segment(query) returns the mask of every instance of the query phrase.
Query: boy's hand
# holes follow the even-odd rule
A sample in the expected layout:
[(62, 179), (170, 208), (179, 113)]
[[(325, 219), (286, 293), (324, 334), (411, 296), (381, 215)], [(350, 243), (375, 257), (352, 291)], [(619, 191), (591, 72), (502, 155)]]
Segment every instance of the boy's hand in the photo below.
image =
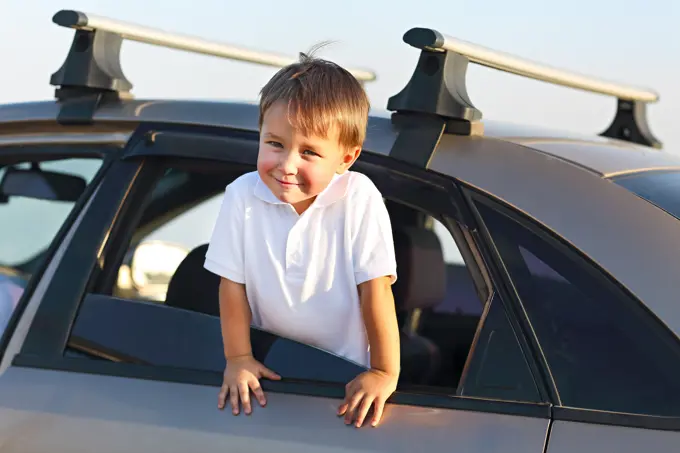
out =
[(233, 415), (239, 415), (239, 396), (243, 405), (244, 411), (248, 416), (252, 411), (250, 400), (250, 392), (251, 390), (262, 407), (267, 403), (259, 381), (262, 377), (274, 380), (279, 380), (280, 376), (267, 368), (251, 356), (244, 356), (228, 359), (224, 374), (223, 383), (218, 396), (218, 408), (222, 410), (225, 406), (227, 397), (229, 394)]
[(374, 408), (371, 425), (375, 427), (381, 420), (384, 407), (386, 401), (396, 389), (398, 376), (388, 374), (382, 371), (372, 369), (359, 375), (346, 386), (346, 396), (338, 411), (339, 416), (345, 415), (345, 423), (350, 424), (354, 419), (356, 427), (361, 427), (372, 405)]

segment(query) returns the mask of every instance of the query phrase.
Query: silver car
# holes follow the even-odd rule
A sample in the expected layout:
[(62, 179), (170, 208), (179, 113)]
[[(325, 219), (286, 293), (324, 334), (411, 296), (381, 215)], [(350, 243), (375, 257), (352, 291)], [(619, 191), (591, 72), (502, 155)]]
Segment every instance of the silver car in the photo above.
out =
[[(284, 379), (263, 384), (269, 403), (246, 416), (216, 409), (224, 364), (218, 313), (217, 278), (202, 268), (207, 243), (225, 185), (255, 166), (258, 143), (258, 110), (255, 104), (134, 99), (117, 57), (125, 39), (272, 66), (285, 65), (293, 59), (177, 35), (74, 11), (59, 11), (53, 22), (76, 30), (72, 48), (50, 82), (56, 87), (55, 100), (0, 106), (0, 300), (8, 313), (0, 342), (0, 452), (148, 452), (239, 451), (277, 453), (454, 451), (479, 453), (672, 452), (680, 443), (680, 158), (662, 151), (645, 118), (645, 106), (659, 97), (652, 91), (586, 77), (463, 42), (429, 29), (411, 29), (403, 38), (421, 54), (407, 87), (390, 99), (386, 114), (372, 114), (365, 149), (354, 169), (368, 175), (382, 191), (391, 217), (400, 277), (393, 289), (401, 328), (402, 371), (397, 391), (389, 401), (380, 427), (354, 429), (335, 415), (346, 384), (363, 368), (327, 352), (253, 327), (250, 333), (255, 356)], [(465, 75), (469, 62), (617, 98), (612, 126), (600, 134), (581, 136), (485, 120), (466, 94)], [(370, 71), (352, 70), (366, 84), (375, 77)]]

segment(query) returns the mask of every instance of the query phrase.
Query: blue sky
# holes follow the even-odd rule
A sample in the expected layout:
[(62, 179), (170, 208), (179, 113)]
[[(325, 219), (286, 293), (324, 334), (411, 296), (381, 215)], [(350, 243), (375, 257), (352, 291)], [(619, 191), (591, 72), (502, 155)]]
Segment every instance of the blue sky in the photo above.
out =
[[(448, 0), (414, 1), (392, 0), (346, 0), (342, 2), (253, 0), (248, 2), (201, 0), (182, 2), (174, 0), (73, 0), (66, 2), (39, 0), (3, 0), (0, 17), (0, 103), (52, 98), (54, 88), (49, 85), (50, 75), (60, 67), (71, 43), (72, 32), (52, 24), (51, 17), (59, 9), (76, 9), (159, 28), (239, 45), (293, 55), (327, 39), (336, 42), (320, 54), (345, 65), (376, 70), (379, 80), (366, 86), (374, 108), (383, 109), (389, 97), (402, 89), (411, 74), (419, 52), (402, 42), (403, 33), (413, 26), (430, 27), (459, 38), (543, 62), (608, 79), (652, 88), (660, 92), (660, 102), (649, 107), (648, 113), (653, 131), (670, 152), (680, 152), (680, 134), (674, 120), (680, 111), (680, 3), (669, 0), (572, 0), (564, 3), (541, 0)], [(123, 70), (134, 85), (133, 93), (137, 98), (253, 99), (275, 70), (126, 41), (122, 51)], [(473, 102), (488, 119), (525, 123), (595, 134), (606, 128), (614, 115), (615, 99), (550, 85), (472, 65), (468, 72), (468, 91)]]

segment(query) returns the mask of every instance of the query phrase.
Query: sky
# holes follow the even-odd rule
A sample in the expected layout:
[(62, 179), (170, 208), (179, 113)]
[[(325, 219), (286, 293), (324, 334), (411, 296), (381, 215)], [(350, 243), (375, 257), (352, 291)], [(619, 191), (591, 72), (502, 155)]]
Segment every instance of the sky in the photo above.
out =
[[(73, 0), (66, 2), (39, 0), (1, 0), (0, 11), (0, 103), (52, 99), (54, 87), (49, 86), (50, 75), (60, 67), (70, 46), (73, 32), (52, 23), (51, 18), (59, 9), (74, 9), (162, 29), (236, 45), (294, 56), (322, 41), (334, 41), (319, 54), (346, 66), (370, 69), (377, 73), (377, 81), (365, 85), (374, 108), (383, 110), (389, 97), (401, 90), (411, 76), (419, 52), (402, 41), (403, 34), (412, 27), (427, 27), (464, 40), (573, 71), (656, 90), (661, 100), (647, 108), (652, 130), (668, 152), (680, 153), (680, 134), (674, 120), (680, 111), (680, 2), (668, 0), (573, 0), (566, 2), (539, 0), (432, 0), (428, 1), (374, 0), (331, 2), (304, 0), (254, 0), (247, 2), (204, 0), (181, 2), (174, 0)], [(276, 69), (125, 41), (122, 48), (122, 69), (133, 85), (132, 93), (138, 98), (256, 100), (258, 92)], [(468, 92), (473, 104), (483, 112), (483, 118), (596, 134), (607, 128), (615, 112), (616, 99), (535, 81), (470, 64), (467, 80)]]
[[(54, 95), (48, 77), (60, 67), (71, 43), (72, 31), (51, 23), (52, 15), (60, 9), (76, 9), (162, 29), (293, 56), (324, 40), (335, 41), (320, 54), (343, 65), (373, 69), (379, 78), (366, 86), (374, 108), (384, 109), (388, 98), (399, 91), (408, 82), (419, 52), (402, 41), (403, 33), (413, 27), (430, 27), (455, 37), (535, 60), (608, 79), (652, 88), (660, 93), (660, 101), (647, 109), (653, 131), (671, 152), (680, 152), (680, 138), (672, 121), (680, 106), (680, 30), (680, 3), (669, 0), (572, 0), (564, 3), (541, 0), (425, 0), (416, 2), (400, 0), (348, 0), (333, 3), (307, 0), (254, 0), (247, 2), (204, 0), (181, 2), (174, 0), (72, 0), (67, 2), (40, 0), (1, 0), (0, 102), (49, 99)], [(133, 94), (139, 98), (256, 99), (258, 91), (276, 69), (131, 42), (125, 42), (122, 51), (122, 68), (133, 84)], [(472, 101), (487, 118), (596, 134), (607, 127), (614, 114), (615, 99), (535, 81), (471, 64), (468, 74), (468, 91)]]

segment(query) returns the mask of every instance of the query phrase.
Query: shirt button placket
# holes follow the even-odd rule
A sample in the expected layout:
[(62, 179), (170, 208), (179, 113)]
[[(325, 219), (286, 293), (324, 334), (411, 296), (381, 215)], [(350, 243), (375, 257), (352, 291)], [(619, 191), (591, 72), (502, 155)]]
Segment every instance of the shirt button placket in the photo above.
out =
[(286, 249), (286, 268), (287, 274), (297, 280), (297, 277), (302, 277), (302, 236), (301, 231), (303, 230), (302, 219), (298, 219), (294, 226), (290, 230), (287, 240)]

